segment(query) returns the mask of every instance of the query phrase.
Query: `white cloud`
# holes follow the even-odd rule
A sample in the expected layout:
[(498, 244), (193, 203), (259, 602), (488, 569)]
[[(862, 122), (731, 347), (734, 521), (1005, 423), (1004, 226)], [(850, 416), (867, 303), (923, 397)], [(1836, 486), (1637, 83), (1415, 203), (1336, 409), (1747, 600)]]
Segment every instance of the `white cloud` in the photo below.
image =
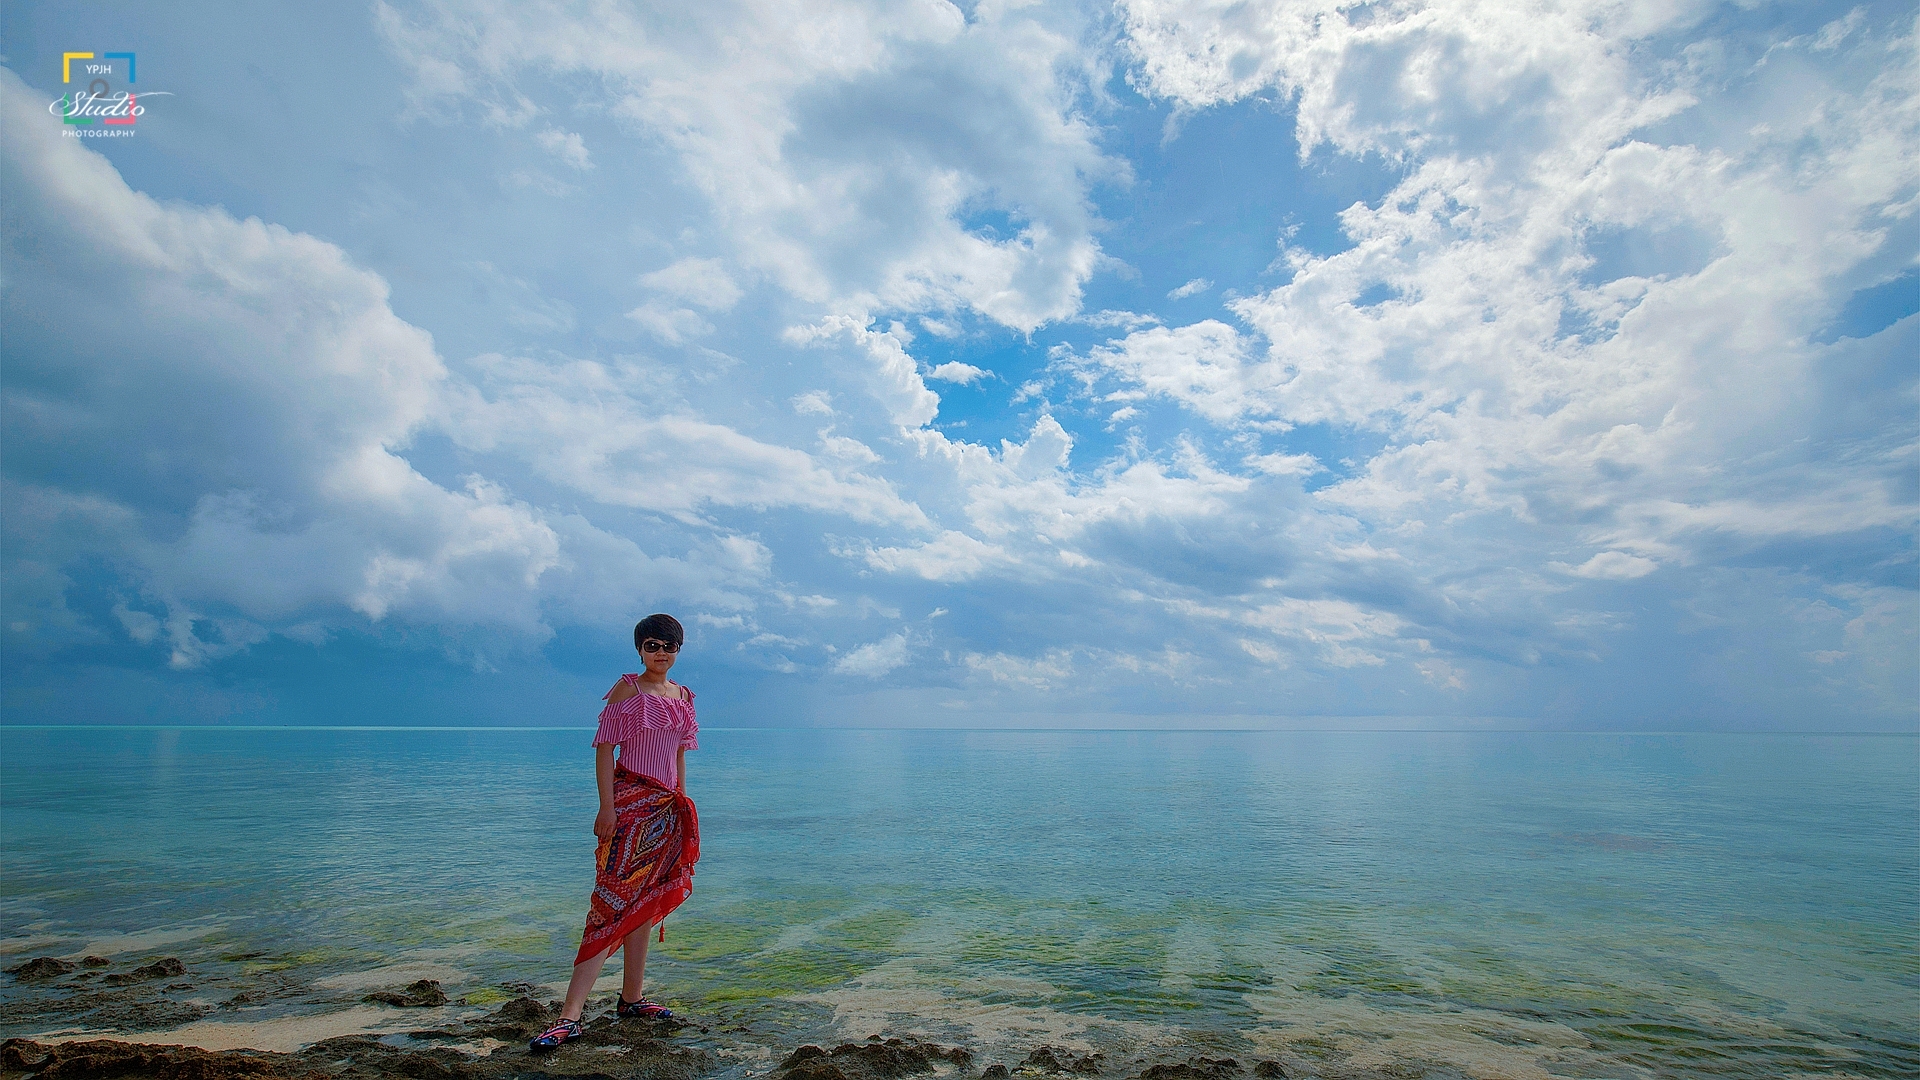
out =
[(536, 133), (535, 140), (545, 149), (576, 170), (585, 171), (592, 169), (593, 164), (580, 134), (549, 128)]
[(931, 581), (958, 581), (976, 576), (990, 566), (1011, 562), (1004, 551), (958, 531), (948, 530), (936, 539), (912, 548), (883, 547), (866, 552), (864, 558), (873, 568), (889, 572), (909, 572)]
[(1562, 572), (1584, 578), (1614, 580), (1631, 580), (1643, 577), (1657, 569), (1659, 565), (1656, 561), (1618, 551), (1609, 551), (1596, 554), (1582, 564), (1575, 566), (1557, 562), (1550, 565)]
[(1275, 407), (1260, 391), (1266, 389), (1263, 369), (1247, 364), (1247, 344), (1238, 330), (1214, 319), (1176, 328), (1156, 326), (1134, 331), (1121, 341), (1092, 351), (1091, 360), (1150, 393), (1169, 397), (1216, 421), (1233, 421), (1247, 414), (1270, 414)]
[[(645, 9), (578, 12), (552, 2), (510, 5), (442, 0), (400, 12), (382, 2), (376, 21), (397, 56), (415, 72), (411, 95), (417, 115), (438, 116), (469, 106), (489, 123), (523, 115), (531, 101), (521, 82), (582, 75), (597, 82), (615, 115), (663, 141), (726, 222), (743, 260), (797, 296), (843, 313), (964, 306), (1021, 331), (1071, 314), (1100, 259), (1087, 185), (1095, 178), (1125, 178), (1125, 166), (1100, 153), (1093, 127), (1074, 111), (1087, 74), (1075, 51), (1084, 26), (1041, 8), (981, 7), (970, 19), (948, 4), (845, 4), (824, 8), (753, 2), (724, 3), (668, 14)], [(1003, 216), (1002, 228), (973, 227), (964, 218), (985, 210)]]
[[(9, 72), (0, 72), (7, 187), (5, 256), (9, 434), (75, 463), (48, 473), (10, 464), (10, 507), (29, 502), (63, 547), (47, 557), (70, 559), (88, 551), (128, 567), (144, 598), (116, 616), (135, 641), (166, 638), (176, 667), (194, 667), (259, 642), (273, 625), (312, 627), (315, 614), (483, 631), (525, 644), (549, 635), (542, 606), (578, 607), (582, 600), (561, 590), (589, 550), (598, 561), (624, 548), (628, 565), (649, 562), (636, 549), (581, 522), (544, 513), (479, 475), (447, 489), (422, 476), (396, 451), (443, 415), (450, 376), (427, 335), (391, 313), (385, 283), (321, 240), (218, 211), (163, 205), (129, 189), (108, 163), (48, 122), (43, 104)], [(653, 568), (693, 594), (758, 570), (733, 564), (710, 571), (652, 559)], [(27, 312), (105, 305), (116, 317), (77, 320), (48, 335)]]
[(1249, 455), (1243, 462), (1247, 467), (1272, 476), (1309, 476), (1327, 470), (1310, 454), (1295, 454), (1273, 453), (1261, 455)]
[(830, 394), (820, 389), (793, 396), (790, 401), (795, 412), (804, 415), (817, 415), (831, 417), (834, 413)]
[(836, 673), (872, 679), (879, 679), (905, 665), (908, 660), (908, 644), (906, 632), (902, 632), (862, 645), (841, 656), (833, 663), (832, 668)]
[(951, 361), (931, 368), (926, 375), (932, 379), (965, 385), (989, 376), (991, 372), (972, 365), (956, 361)]
[[(726, 655), (756, 670), (962, 686), (976, 699), (1044, 698), (1046, 709), (1343, 712), (1641, 709), (1583, 687), (1676, 686), (1676, 666), (1622, 681), (1623, 664), (1683, 665), (1699, 695), (1654, 708), (1912, 714), (1913, 365), (1920, 320), (1863, 330), (1848, 297), (1911, 271), (1919, 218), (1912, 28), (1869, 12), (1792, 38), (1753, 15), (1582, 2), (1534, 11), (1459, 0), (1420, 5), (1126, 3), (1118, 10), (1128, 77), (1176, 117), (1154, 169), (1183, 151), (1177, 128), (1199, 109), (1234, 109), (1235, 124), (1290, 123), (1306, 151), (1382, 181), (1337, 217), (1282, 232), (1280, 257), (1215, 319), (1175, 326), (1133, 311), (1078, 312), (1091, 272), (1106, 267), (1119, 305), (1168, 267), (1133, 272), (1100, 252), (1097, 200), (1125, 177), (1084, 118), (1131, 124), (1147, 111), (1107, 95), (1111, 41), (1081, 8), (730, 4), (669, 18), (653, 10), (428, 0), (376, 15), (413, 75), (413, 118), (490, 125), (472, 152), (508, 155), (481, 179), (540, 228), (474, 232), (447, 268), (490, 317), (465, 323), (434, 308), (432, 282), (392, 261), (397, 298), (348, 256), (387, 259), (331, 207), (302, 206), (297, 219), (346, 246), (127, 192), (96, 154), (28, 145), (32, 123), (7, 125), (5, 631), (43, 644), (133, 640), (179, 666), (214, 664), (273, 633), (316, 644), (348, 627), (462, 640), (474, 663), (565, 625), (609, 626), (672, 602)], [(590, 217), (613, 287), (567, 264), (565, 241), (521, 252), (535, 231), (575, 237)], [(1244, 274), (1244, 243), (1223, 261), (1198, 246), (1175, 301)], [(994, 346), (994, 371), (917, 353), (915, 333)], [(513, 186), (577, 196), (627, 174), (648, 179), (642, 197), (553, 203)], [(1287, 200), (1286, 179), (1247, 174), (1237, 199)], [(44, 311), (112, 311), (58, 339)], [(955, 611), (892, 635), (901, 611)], [(703, 348), (726, 311), (728, 357)], [(501, 323), (543, 345), (488, 340)]]
[(1022, 657), (999, 653), (990, 654), (968, 653), (962, 659), (969, 672), (996, 682), (1015, 685), (1037, 690), (1048, 690), (1061, 685), (1074, 674), (1073, 653), (1067, 649), (1054, 649), (1039, 657)]
[(823, 345), (843, 335), (860, 347), (872, 363), (869, 387), (872, 394), (888, 411), (891, 422), (904, 429), (917, 429), (931, 421), (938, 412), (940, 398), (927, 388), (912, 357), (908, 354), (899, 333), (872, 331), (864, 321), (845, 316), (831, 316), (814, 325), (789, 328), (783, 336), (787, 342), (796, 346)]
[[(1856, 407), (1837, 425), (1834, 402), (1850, 396), (1828, 373), (1873, 371), (1888, 392), (1910, 393), (1913, 379), (1884, 366), (1915, 338), (1904, 323), (1865, 343), (1815, 344), (1850, 292), (1911, 266), (1913, 193), (1920, 188), (1913, 26), (1885, 25), (1871, 45), (1859, 20), (1828, 27), (1814, 44), (1860, 42), (1856, 57), (1819, 68), (1778, 52), (1733, 74), (1701, 64), (1739, 62), (1727, 41), (1693, 48), (1679, 35), (1706, 9), (1585, 4), (1528, 12), (1465, 0), (1402, 8), (1301, 5), (1265, 8), (1140, 0), (1122, 5), (1137, 86), (1186, 110), (1214, 107), (1272, 89), (1296, 96), (1302, 152), (1383, 153), (1406, 170), (1390, 193), (1340, 215), (1351, 248), (1331, 254), (1285, 250), (1286, 283), (1230, 304), (1242, 327), (1212, 322), (1138, 329), (1073, 361), (1111, 402), (1173, 401), (1230, 432), (1283, 431), (1307, 425), (1359, 433), (1384, 445), (1315, 497), (1321, 512), (1349, 516), (1409, 563), (1482, 576), (1470, 602), (1518, 613), (1555, 584), (1505, 567), (1528, 544), (1613, 548), (1559, 572), (1598, 581), (1633, 581), (1663, 564), (1699, 564), (1780, 542), (1912, 531), (1917, 513), (1897, 478), (1909, 465), (1907, 424), (1891, 408)], [(1283, 474), (1318, 462), (1287, 452), (1248, 456), (1248, 467)]]
[(692, 521), (707, 507), (796, 507), (846, 515), (860, 521), (922, 526), (926, 517), (918, 507), (900, 497), (886, 481), (854, 471), (838, 474), (800, 450), (756, 440), (734, 429), (684, 412), (662, 412), (648, 372), (577, 359), (558, 364), (492, 354), (472, 361), (481, 382), (453, 399), (444, 422), (447, 433), (463, 446), (482, 452), (511, 454), (545, 478), (585, 494), (603, 504), (647, 509)]
[(662, 341), (669, 344), (682, 344), (693, 338), (711, 334), (715, 327), (698, 313), (688, 308), (678, 308), (652, 300), (626, 313), (626, 317), (638, 323)]
[(662, 269), (642, 276), (640, 280), (643, 285), (679, 300), (712, 312), (722, 312), (730, 309), (742, 298), (743, 292), (717, 259), (686, 258)]
[(1168, 292), (1168, 298), (1178, 300), (1193, 296), (1211, 289), (1214, 283), (1208, 279), (1196, 277)]

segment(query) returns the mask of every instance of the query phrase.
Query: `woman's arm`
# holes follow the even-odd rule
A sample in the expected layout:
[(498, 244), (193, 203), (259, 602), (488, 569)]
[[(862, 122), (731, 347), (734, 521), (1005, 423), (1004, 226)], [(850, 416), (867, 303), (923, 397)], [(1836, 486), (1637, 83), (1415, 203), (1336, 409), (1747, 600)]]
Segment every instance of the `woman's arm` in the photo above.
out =
[(680, 794), (684, 796), (686, 792), (686, 747), (681, 747), (677, 750), (676, 767), (677, 786)]
[(615, 830), (617, 822), (615, 807), (614, 786), (615, 748), (614, 744), (602, 744), (596, 747), (596, 777), (600, 806), (593, 828), (595, 836), (604, 838), (611, 835)]

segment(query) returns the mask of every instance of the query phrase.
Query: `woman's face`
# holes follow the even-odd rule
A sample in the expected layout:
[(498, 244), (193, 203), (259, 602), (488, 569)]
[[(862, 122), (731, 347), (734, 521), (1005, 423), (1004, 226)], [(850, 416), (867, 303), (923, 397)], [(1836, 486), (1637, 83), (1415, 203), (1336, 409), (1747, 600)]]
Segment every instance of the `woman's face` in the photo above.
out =
[(654, 638), (647, 638), (642, 641), (640, 654), (649, 673), (658, 676), (665, 676), (677, 660), (677, 651), (671, 651), (662, 647), (671, 644)]

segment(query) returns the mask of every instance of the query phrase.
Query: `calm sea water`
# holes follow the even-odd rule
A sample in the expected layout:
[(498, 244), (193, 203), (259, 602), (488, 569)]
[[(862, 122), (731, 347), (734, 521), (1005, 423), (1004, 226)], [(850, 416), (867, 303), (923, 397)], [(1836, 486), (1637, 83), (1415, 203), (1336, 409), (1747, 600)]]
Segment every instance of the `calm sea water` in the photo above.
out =
[[(696, 888), (649, 964), (649, 990), (741, 1041), (735, 1072), (764, 1071), (766, 1048), (887, 1031), (965, 1041), (990, 1058), (1051, 1040), (1109, 1050), (1289, 1055), (1313, 1068), (1408, 1067), (1437, 1076), (1917, 1076), (1920, 1060), (1920, 739), (1896, 736), (707, 730), (688, 768), (704, 831)], [(558, 986), (577, 943), (590, 876), (594, 800), (588, 731), (454, 730), (20, 729), (0, 729), (0, 948), (15, 957), (117, 949), (127, 959), (177, 954), (195, 974), (278, 987), (250, 1016), (344, 1009), (385, 973), (431, 972), (475, 1003), (501, 999), (516, 980)]]

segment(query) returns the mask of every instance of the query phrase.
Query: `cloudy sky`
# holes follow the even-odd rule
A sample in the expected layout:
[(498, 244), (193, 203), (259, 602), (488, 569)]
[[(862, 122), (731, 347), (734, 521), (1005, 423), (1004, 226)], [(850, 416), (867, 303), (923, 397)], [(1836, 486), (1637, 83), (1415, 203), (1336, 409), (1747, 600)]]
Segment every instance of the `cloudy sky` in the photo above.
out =
[[(680, 668), (711, 725), (1496, 726), (1910, 730), (1919, 727), (1920, 63), (1912, 5), (1641, 0), (1048, 4), (930, 0), (670, 3), (390, 0), (365, 5), (16, 3), (5, 6), (1, 90), (5, 721), (588, 724), (644, 613), (678, 613), (691, 639)], [(52, 109), (70, 51), (132, 51), (140, 117), (113, 137), (81, 136)]]

